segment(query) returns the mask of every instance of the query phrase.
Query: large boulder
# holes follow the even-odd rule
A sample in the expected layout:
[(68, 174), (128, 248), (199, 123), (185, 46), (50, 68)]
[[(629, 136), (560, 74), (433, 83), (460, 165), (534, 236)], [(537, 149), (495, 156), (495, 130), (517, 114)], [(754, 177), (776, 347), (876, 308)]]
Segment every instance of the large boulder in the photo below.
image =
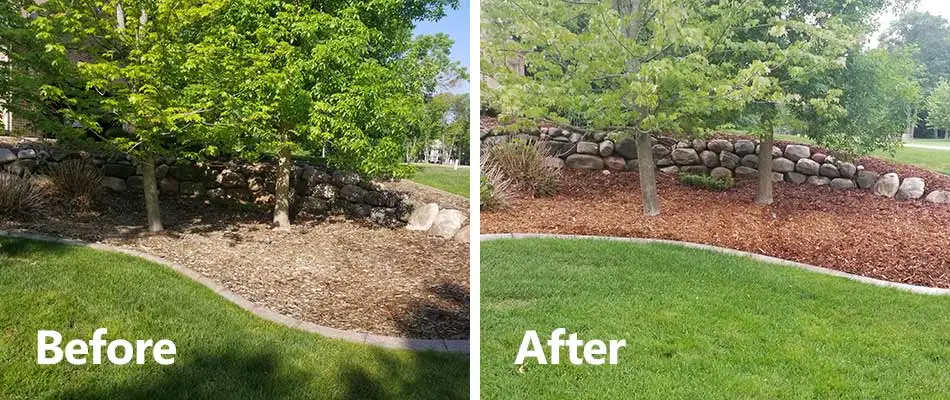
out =
[(925, 201), (932, 203), (939, 204), (950, 204), (950, 191), (937, 190), (932, 192), (926, 196)]
[(857, 170), (856, 166), (854, 164), (846, 162), (840, 162), (838, 165), (838, 169), (841, 177), (850, 179), (855, 177)]
[(735, 168), (735, 174), (737, 178), (747, 179), (755, 177), (758, 175), (758, 170), (748, 167), (744, 166), (740, 166)]
[(711, 170), (707, 167), (702, 165), (690, 165), (688, 166), (683, 166), (679, 167), (680, 173), (692, 175), (709, 175)]
[(613, 142), (609, 140), (605, 140), (599, 144), (599, 154), (603, 157), (605, 157), (613, 155), (615, 146)]
[(654, 144), (651, 148), (653, 155), (654, 159), (658, 160), (670, 157), (671, 153), (671, 150), (665, 146), (660, 144)]
[(215, 181), (221, 186), (225, 188), (237, 188), (246, 187), (247, 183), (244, 176), (238, 172), (230, 169), (224, 169), (216, 176)]
[(895, 173), (889, 173), (880, 177), (874, 184), (872, 189), (875, 195), (891, 198), (894, 197), (900, 188), (900, 177)]
[(691, 148), (675, 148), (672, 153), (672, 158), (674, 162), (678, 165), (694, 165), (700, 163), (700, 158), (695, 149)]
[(754, 153), (756, 148), (755, 143), (749, 140), (740, 139), (735, 141), (734, 146), (734, 151), (738, 156), (743, 156)]
[(831, 178), (837, 178), (841, 176), (838, 168), (834, 165), (829, 163), (821, 164), (819, 171), (819, 175)]
[(828, 157), (826, 154), (820, 153), (814, 153), (816, 154), (812, 154), (811, 159), (819, 163), (825, 163)]
[(10, 150), (5, 148), (0, 148), (0, 164), (11, 162), (17, 160), (17, 156)]
[(734, 147), (731, 141), (720, 139), (714, 139), (707, 142), (707, 149), (716, 153), (720, 153), (724, 151), (732, 152)]
[(732, 172), (730, 169), (723, 167), (717, 167), (711, 170), (711, 176), (720, 179), (726, 179), (732, 177)]
[(808, 158), (801, 158), (797, 160), (795, 171), (807, 175), (815, 176), (819, 174), (820, 165), (816, 162)]
[(434, 224), (439, 213), (439, 206), (435, 203), (429, 203), (423, 206), (414, 208), (409, 217), (406, 229), (420, 231), (428, 231)]
[(702, 152), (707, 150), (707, 143), (705, 140), (699, 139), (694, 139), (691, 143), (693, 148), (698, 152)]
[(123, 192), (127, 190), (126, 182), (125, 179), (120, 178), (116, 177), (104, 176), (101, 180), (101, 185), (105, 188), (111, 190), (115, 192)]
[(739, 165), (741, 158), (737, 155), (731, 152), (727, 151), (722, 151), (720, 154), (720, 165), (727, 168), (731, 169), (735, 169)]
[(577, 143), (577, 153), (582, 154), (595, 155), (599, 154), (599, 145), (594, 142), (590, 142), (582, 141)]
[(335, 171), (331, 176), (331, 182), (335, 185), (341, 187), (347, 185), (355, 185), (359, 184), (361, 179), (358, 173), (353, 171)]
[(17, 158), (20, 159), (36, 159), (37, 157), (35, 150), (31, 149), (21, 149), (17, 154)]
[(455, 241), (463, 243), (470, 243), (470, 230), (469, 225), (464, 225), (455, 233), (452, 239)]
[(598, 156), (585, 154), (573, 154), (565, 159), (565, 164), (568, 168), (592, 170), (600, 170), (604, 169), (604, 162), (602, 158)]
[(626, 161), (624, 158), (617, 156), (608, 156), (603, 158), (604, 165), (607, 169), (617, 171), (622, 171), (626, 169)]
[(925, 189), (925, 183), (923, 179), (918, 177), (911, 177), (909, 178), (905, 178), (899, 187), (898, 191), (895, 196), (896, 199), (901, 200), (915, 200), (920, 198), (923, 196)]
[(361, 187), (357, 185), (344, 185), (339, 192), (341, 198), (349, 202), (358, 203), (362, 202), (364, 197), (367, 193), (367, 191)]
[(831, 181), (829, 178), (821, 176), (809, 176), (806, 181), (808, 184), (816, 186), (824, 186), (829, 185)]
[(701, 162), (707, 167), (711, 168), (715, 168), (720, 166), (719, 156), (715, 152), (704, 150), (699, 155)]
[(806, 159), (810, 157), (811, 153), (809, 146), (799, 145), (795, 145), (794, 144), (786, 146), (784, 154), (785, 157), (794, 162), (796, 162), (801, 159)]
[(636, 140), (632, 137), (625, 137), (619, 141), (615, 144), (614, 153), (626, 159), (637, 159), (637, 155)]
[(464, 215), (461, 211), (453, 209), (444, 209), (439, 211), (433, 223), (428, 232), (433, 235), (439, 236), (450, 240), (455, 234), (464, 224)]
[(548, 156), (543, 159), (542, 164), (544, 167), (552, 169), (562, 169), (565, 165), (564, 160), (558, 157)]
[(808, 176), (797, 172), (785, 172), (785, 180), (792, 183), (798, 184), (802, 184), (806, 182)]
[(862, 189), (870, 189), (877, 181), (881, 174), (871, 171), (863, 170), (857, 173), (857, 177), (856, 181), (859, 188)]
[(313, 186), (311, 190), (311, 194), (316, 197), (319, 198), (332, 201), (336, 199), (338, 195), (338, 189), (331, 184), (327, 183), (321, 183)]
[(795, 169), (795, 163), (790, 160), (783, 157), (773, 159), (773, 165), (772, 167), (773, 171), (785, 173), (786, 172), (793, 172)]
[(852, 189), (856, 187), (855, 183), (851, 179), (841, 178), (833, 178), (830, 184), (832, 188), (841, 190)]
[(759, 157), (754, 154), (747, 154), (742, 157), (740, 162), (742, 166), (753, 169), (757, 169), (759, 164)]

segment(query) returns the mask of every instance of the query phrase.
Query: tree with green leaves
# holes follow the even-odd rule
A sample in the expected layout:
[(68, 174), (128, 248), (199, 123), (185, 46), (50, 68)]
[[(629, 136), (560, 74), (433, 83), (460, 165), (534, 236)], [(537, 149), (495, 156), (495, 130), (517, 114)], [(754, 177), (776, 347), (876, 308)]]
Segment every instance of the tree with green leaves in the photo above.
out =
[[(204, 113), (214, 107), (214, 96), (207, 96), (206, 87), (199, 83), (208, 79), (201, 75), (209, 73), (200, 59), (195, 57), (190, 48), (206, 35), (216, 13), (225, 3), (216, 1), (182, 2), (124, 0), (120, 1), (92, 0), (69, 1), (53, 0), (28, 8), (36, 16), (31, 23), (39, 45), (15, 50), (23, 59), (34, 60), (33, 65), (42, 65), (41, 71), (55, 70), (57, 74), (37, 75), (46, 79), (39, 86), (40, 101), (32, 106), (56, 104), (55, 114), (63, 119), (63, 135), (93, 132), (116, 148), (133, 156), (142, 168), (148, 231), (163, 231), (155, 173), (155, 157), (181, 147), (198, 148), (197, 153), (215, 150), (205, 145)], [(102, 136), (104, 121), (121, 126), (122, 135)], [(72, 78), (65, 81), (48, 80), (58, 74)], [(75, 82), (82, 82), (83, 88), (74, 87)]]
[(611, 130), (636, 137), (640, 187), (644, 214), (652, 216), (660, 213), (650, 135), (661, 133), (700, 132), (718, 127), (733, 111), (737, 111), (751, 99), (762, 97), (762, 76), (768, 72), (763, 63), (749, 63), (739, 67), (714, 61), (709, 57), (722, 49), (722, 38), (747, 21), (736, 17), (735, 9), (746, 7), (742, 1), (724, 1), (714, 5), (704, 1), (625, 0), (580, 2), (528, 0), (494, 0), (484, 4), (482, 25), (486, 32), (483, 47), (483, 71), (498, 83), (496, 88), (484, 88), (493, 102), (490, 106), (519, 117), (545, 118), (576, 130)]
[[(938, 83), (926, 100), (925, 104), (928, 115), (928, 126), (934, 129), (939, 129), (950, 130), (950, 81), (944, 80)], [(946, 139), (950, 140), (950, 134), (948, 134)]]
[(226, 54), (225, 79), (219, 79), (221, 90), (231, 94), (229, 110), (225, 119), (242, 130), (238, 143), (239, 152), (246, 157), (276, 153), (277, 165), (274, 224), (282, 230), (290, 226), (291, 189), (291, 156), (296, 151), (325, 150), (327, 163), (335, 168), (355, 170), (370, 176), (400, 176), (410, 172), (402, 163), (403, 143), (427, 95), (435, 89), (438, 76), (453, 67), (447, 58), (451, 42), (446, 35), (412, 37), (413, 23), (420, 20), (441, 18), (445, 6), (457, 6), (455, 1), (437, 0), (366, 2), (291, 2), (280, 0), (234, 0), (225, 15), (227, 21), (219, 35), (204, 43), (209, 52)]

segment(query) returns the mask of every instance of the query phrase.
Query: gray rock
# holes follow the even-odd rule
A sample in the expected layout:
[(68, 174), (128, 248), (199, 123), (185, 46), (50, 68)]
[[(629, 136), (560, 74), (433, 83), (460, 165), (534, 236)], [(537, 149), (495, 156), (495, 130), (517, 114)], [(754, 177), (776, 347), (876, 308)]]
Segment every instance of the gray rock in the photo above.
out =
[(453, 209), (444, 209), (439, 211), (433, 223), (428, 232), (433, 235), (442, 237), (446, 239), (451, 239), (455, 234), (463, 225), (464, 219), (464, 215), (461, 211)]
[(602, 158), (598, 156), (582, 154), (573, 154), (565, 159), (565, 164), (568, 168), (592, 170), (600, 170), (604, 169), (604, 162)]
[(0, 148), (0, 164), (11, 162), (17, 160), (17, 156), (10, 150), (5, 148)]
[(200, 196), (205, 192), (204, 185), (199, 182), (179, 182), (179, 191), (183, 196), (196, 197)]
[(606, 140), (599, 143), (599, 154), (603, 157), (605, 157), (613, 155), (615, 147), (613, 141)]
[(785, 180), (797, 184), (802, 184), (806, 182), (807, 176), (803, 174), (795, 172), (785, 172)]
[(604, 140), (607, 136), (607, 132), (600, 131), (592, 134), (591, 137), (594, 142), (600, 142)]
[(707, 150), (707, 143), (705, 140), (699, 139), (694, 139), (692, 142), (692, 148), (698, 152), (702, 152)]
[(671, 154), (671, 150), (665, 146), (660, 144), (656, 144), (651, 147), (654, 159), (661, 159), (669, 157)]
[(560, 128), (556, 127), (549, 127), (547, 133), (549, 135), (552, 137), (563, 137), (565, 132)]
[(403, 225), (403, 222), (400, 218), (400, 211), (394, 208), (376, 207), (372, 207), (368, 219), (371, 223), (382, 226), (391, 227), (397, 227)]
[(831, 188), (842, 190), (852, 189), (856, 188), (856, 184), (851, 179), (841, 178), (833, 178), (830, 184)]
[(829, 178), (821, 176), (809, 176), (806, 182), (811, 185), (818, 186), (824, 186), (829, 185), (831, 181)]
[(894, 197), (898, 200), (915, 200), (920, 198), (923, 196), (925, 189), (925, 183), (922, 178), (914, 177), (905, 178), (899, 187), (898, 191)]
[(720, 153), (724, 151), (733, 152), (733, 145), (730, 141), (722, 139), (714, 139), (707, 142), (707, 149), (716, 153)]
[(819, 171), (819, 175), (831, 178), (837, 178), (841, 176), (838, 168), (834, 165), (829, 163), (825, 163), (820, 166)]
[(732, 172), (730, 169), (723, 167), (717, 167), (712, 169), (711, 176), (721, 179), (730, 178), (733, 176)]
[(711, 168), (715, 168), (720, 166), (719, 156), (714, 152), (706, 150), (700, 153), (699, 156), (703, 164), (707, 167)]
[(608, 156), (603, 158), (604, 164), (606, 169), (617, 171), (622, 171), (626, 169), (626, 161), (624, 158), (617, 156)]
[(17, 154), (17, 158), (20, 159), (35, 159), (37, 158), (36, 153), (33, 149), (21, 149)]
[(816, 162), (808, 158), (801, 158), (797, 161), (795, 171), (807, 175), (819, 175), (820, 165)]
[(782, 149), (776, 146), (772, 146), (771, 153), (772, 157), (774, 158), (783, 157), (783, 153)]
[(452, 240), (463, 243), (470, 243), (470, 229), (469, 225), (464, 225), (453, 235)]
[(675, 148), (672, 153), (672, 158), (674, 162), (678, 165), (694, 165), (700, 163), (700, 158), (696, 151), (692, 148)]
[(744, 156), (755, 152), (756, 145), (752, 141), (743, 139), (735, 140), (734, 147), (734, 153), (740, 156)]
[(759, 157), (754, 154), (748, 154), (743, 156), (740, 162), (742, 166), (749, 168), (757, 169), (759, 164)]
[(814, 153), (816, 154), (812, 154), (811, 159), (819, 163), (825, 163), (828, 157), (826, 154), (820, 153)]
[(160, 164), (155, 167), (155, 173), (156, 179), (161, 179), (167, 176), (170, 169), (168, 165), (164, 164)]
[(900, 187), (900, 177), (895, 173), (889, 173), (880, 177), (874, 184), (872, 188), (875, 195), (891, 198), (895, 196)]
[(779, 172), (772, 172), (772, 181), (775, 182), (783, 182), (784, 180), (784, 174)]
[(810, 157), (811, 153), (809, 146), (800, 145), (796, 145), (792, 144), (785, 147), (784, 156), (790, 160), (796, 162), (801, 159), (806, 159)]
[(144, 182), (144, 177), (137, 175), (129, 177), (126, 181), (126, 185), (129, 190), (136, 191), (142, 191), (145, 185)]
[(773, 159), (772, 170), (774, 171), (783, 173), (788, 172), (793, 172), (795, 169), (795, 163), (790, 160), (783, 157)]
[(549, 156), (543, 159), (542, 164), (545, 168), (556, 169), (562, 169), (565, 165), (564, 160), (558, 157)]
[(664, 158), (656, 160), (656, 166), (659, 167), (663, 167), (675, 165), (671, 158), (667, 157), (669, 158)]
[(239, 188), (246, 187), (247, 183), (243, 175), (231, 169), (224, 169), (216, 176), (215, 181), (220, 185), (225, 188)]
[(599, 154), (599, 145), (594, 142), (590, 142), (582, 141), (577, 143), (577, 153), (582, 154), (595, 155)]
[(872, 171), (862, 170), (857, 173), (857, 184), (860, 189), (870, 189), (875, 184), (878, 179), (880, 175)]
[(102, 178), (101, 183), (104, 188), (111, 190), (115, 192), (123, 192), (127, 190), (126, 182), (125, 179), (115, 177), (106, 176)]
[(363, 200), (365, 203), (373, 206), (381, 207), (396, 208), (403, 199), (402, 194), (390, 191), (369, 191), (364, 195)]
[(330, 211), (331, 205), (325, 200), (310, 196), (307, 196), (299, 199), (295, 204), (296, 213), (299, 215), (314, 217), (318, 217), (325, 216)]
[(428, 231), (434, 224), (439, 213), (439, 206), (435, 203), (429, 203), (423, 206), (415, 208), (410, 215), (406, 227), (407, 230)]
[(579, 133), (573, 133), (569, 136), (571, 144), (572, 143), (577, 143), (579, 142), (583, 139), (583, 135)]
[(855, 177), (857, 170), (854, 164), (846, 162), (840, 162), (838, 165), (838, 169), (841, 177), (850, 179)]
[(660, 173), (674, 175), (679, 173), (679, 167), (675, 166), (671, 166), (669, 167), (664, 167), (659, 169)]
[[(509, 142), (509, 137), (505, 135), (498, 136), (494, 136), (483, 139), (483, 146), (490, 147), (503, 144)], [(554, 139), (557, 140), (561, 138)]]
[(361, 180), (359, 174), (353, 171), (335, 171), (331, 177), (331, 182), (337, 186), (341, 187), (347, 185), (357, 185)]
[(950, 204), (950, 191), (937, 190), (932, 192), (926, 196), (925, 201), (932, 203), (939, 204)]
[(179, 183), (175, 179), (171, 178), (164, 178), (159, 181), (158, 186), (161, 193), (169, 194), (173, 194), (179, 192)]
[(627, 160), (626, 163), (626, 170), (629, 171), (638, 171), (639, 167), (639, 165), (638, 160), (634, 159), (632, 160)]
[(736, 167), (735, 172), (737, 178), (744, 178), (742, 179), (750, 178), (758, 176), (758, 170), (751, 168), (743, 166), (738, 166), (740, 167)]
[(615, 144), (614, 153), (626, 159), (637, 159), (637, 155), (636, 142), (633, 137), (625, 137), (619, 141)]
[(739, 164), (741, 160), (739, 156), (731, 152), (723, 150), (720, 154), (720, 165), (727, 168), (731, 169), (735, 169)]
[(691, 165), (687, 166), (683, 166), (679, 167), (680, 173), (692, 175), (708, 175), (711, 173), (709, 168), (705, 166), (701, 165)]
[(343, 200), (338, 203), (340, 208), (342, 209), (346, 217), (350, 219), (359, 220), (370, 217), (372, 213), (372, 207), (368, 205), (361, 203), (356, 203), (350, 202)]
[(364, 196), (366, 195), (367, 191), (361, 187), (357, 185), (344, 185), (339, 192), (340, 197), (345, 200), (351, 202), (355, 203), (359, 203), (363, 201)]
[(336, 199), (338, 195), (338, 189), (331, 184), (327, 183), (321, 183), (313, 186), (310, 194), (315, 197), (323, 199), (332, 201)]

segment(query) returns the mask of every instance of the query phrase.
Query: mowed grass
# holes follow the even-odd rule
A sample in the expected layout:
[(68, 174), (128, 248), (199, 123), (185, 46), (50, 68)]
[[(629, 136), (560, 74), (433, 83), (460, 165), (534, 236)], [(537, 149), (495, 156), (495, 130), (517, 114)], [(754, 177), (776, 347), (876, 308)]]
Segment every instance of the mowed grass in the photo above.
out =
[(876, 157), (891, 160), (905, 164), (909, 164), (950, 175), (950, 147), (946, 150), (930, 149), (907, 147), (903, 147), (892, 154), (887, 152), (881, 152), (872, 155)]
[[(273, 324), (251, 315), (200, 285), (163, 266), (132, 257), (84, 248), (0, 237), (0, 399), (268, 399), (468, 399), (468, 357), (455, 355), (396, 351), (338, 341)], [(37, 365), (37, 330), (56, 330), (63, 334), (64, 342), (77, 338), (89, 340), (95, 328), (108, 328), (106, 339), (170, 339), (176, 344), (178, 356), (171, 367), (150, 362), (144, 365)]]
[(416, 173), (409, 179), (415, 182), (432, 187), (468, 198), (469, 196), (470, 168), (467, 166), (459, 166), (457, 170), (451, 166), (446, 166), (430, 164), (413, 164), (416, 169)]
[[(949, 398), (950, 388), (950, 298), (919, 295), (727, 255), (664, 245), (642, 245), (594, 240), (529, 239), (482, 242), (481, 249), (481, 392), (484, 399), (566, 398), (577, 399), (634, 398), (647, 399), (898, 399)], [(543, 345), (554, 329), (564, 327), (583, 339), (625, 339), (629, 345), (620, 351), (618, 366), (571, 365), (562, 349), (560, 365), (539, 365), (532, 360), (521, 369), (513, 363), (525, 331), (537, 329)]]

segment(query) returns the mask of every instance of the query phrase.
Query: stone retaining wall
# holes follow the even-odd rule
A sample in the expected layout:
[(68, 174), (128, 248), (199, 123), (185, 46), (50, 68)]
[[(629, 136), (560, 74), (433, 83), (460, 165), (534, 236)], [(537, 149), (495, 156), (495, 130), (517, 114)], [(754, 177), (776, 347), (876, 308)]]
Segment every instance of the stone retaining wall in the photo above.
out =
[[(883, 174), (865, 169), (864, 166), (838, 160), (828, 154), (814, 153), (809, 146), (791, 144), (783, 146), (773, 146), (770, 153), (773, 160), (773, 181), (831, 187), (840, 190), (871, 190), (881, 196), (903, 200), (923, 199), (931, 203), (950, 204), (950, 191), (927, 191), (926, 182), (920, 177), (901, 177), (894, 173)], [(584, 134), (555, 127), (544, 127), (535, 132), (512, 134), (506, 134), (499, 130), (481, 131), (482, 146), (491, 146), (515, 140), (541, 140), (550, 154), (546, 163), (552, 166), (593, 170), (635, 171), (637, 167), (637, 150), (634, 138), (611, 135), (603, 132)], [(757, 177), (759, 144), (757, 140), (739, 139), (683, 140), (661, 137), (652, 139), (652, 155), (659, 171), (669, 174), (688, 173), (741, 179)]]
[[(386, 226), (404, 226), (413, 208), (404, 193), (386, 190), (381, 185), (363, 178), (355, 172), (329, 170), (295, 160), (291, 181), (294, 195), (293, 211), (301, 219), (321, 218), (333, 213), (340, 213), (352, 219), (367, 220), (375, 224)], [(171, 158), (159, 158), (156, 163), (156, 175), (160, 192), (164, 196), (200, 197), (218, 201), (261, 204), (274, 204), (275, 165), (271, 163), (211, 162), (197, 163)], [(0, 148), (0, 172), (21, 175), (43, 172), (55, 164), (72, 159), (85, 160), (100, 170), (103, 176), (103, 186), (114, 195), (142, 193), (143, 183), (140, 165), (127, 154), (94, 155), (87, 152), (65, 150), (40, 142), (28, 142)]]

